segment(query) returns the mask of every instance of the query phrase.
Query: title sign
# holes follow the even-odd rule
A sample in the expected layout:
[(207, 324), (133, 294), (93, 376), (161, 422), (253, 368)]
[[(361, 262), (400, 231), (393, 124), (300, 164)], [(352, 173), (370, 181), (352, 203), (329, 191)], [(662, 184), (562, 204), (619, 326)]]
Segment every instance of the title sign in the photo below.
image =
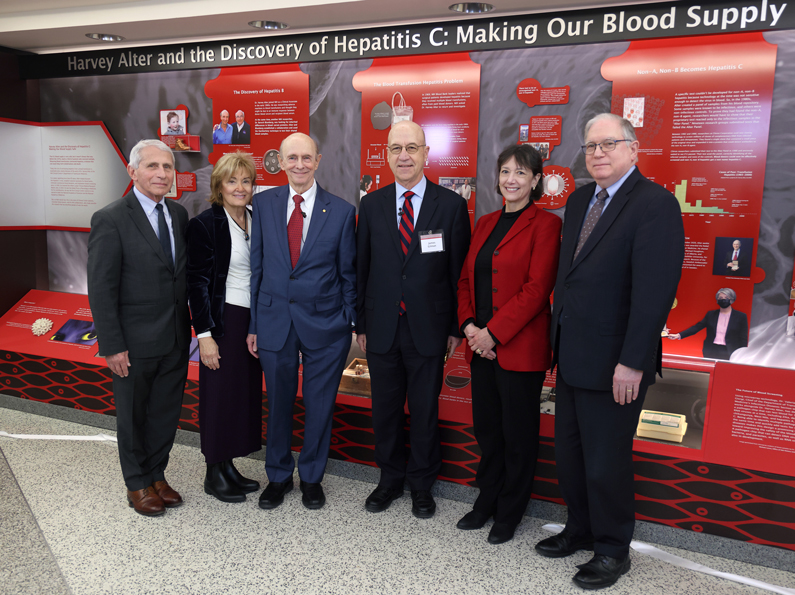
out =
[(678, 2), (650, 5), (615, 7), (459, 21), (305, 34), (260, 37), (247, 40), (205, 42), (41, 55), (19, 56), (22, 78), (45, 78), (118, 74), (269, 64), (308, 62), (456, 52), (523, 48), (723, 33), (795, 28), (795, 17), (786, 2), (772, 2), (766, 0), (715, 2)]

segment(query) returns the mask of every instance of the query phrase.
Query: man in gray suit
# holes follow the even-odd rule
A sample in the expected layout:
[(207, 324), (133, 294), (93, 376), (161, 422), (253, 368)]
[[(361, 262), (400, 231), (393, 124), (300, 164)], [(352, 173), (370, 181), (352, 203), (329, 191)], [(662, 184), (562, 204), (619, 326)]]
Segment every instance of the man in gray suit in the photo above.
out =
[(155, 516), (183, 503), (180, 495), (167, 484), (164, 475), (180, 415), (184, 384), (187, 376), (190, 321), (187, 303), (185, 232), (188, 220), (186, 209), (174, 202), (163, 198), (171, 188), (175, 174), (173, 153), (165, 144), (157, 140), (141, 140), (131, 151), (128, 171), (134, 183), (134, 191), (93, 214), (88, 246), (88, 294), (99, 342), (99, 354), (104, 357), (112, 373), (117, 419), (117, 434), (120, 460), (130, 506), (142, 515)]

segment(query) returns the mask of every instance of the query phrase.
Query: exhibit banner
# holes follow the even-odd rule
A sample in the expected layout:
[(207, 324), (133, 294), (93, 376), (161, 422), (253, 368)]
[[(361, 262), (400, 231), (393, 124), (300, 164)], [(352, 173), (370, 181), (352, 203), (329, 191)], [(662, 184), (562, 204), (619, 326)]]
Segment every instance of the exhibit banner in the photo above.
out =
[[(751, 317), (754, 284), (762, 281), (766, 273), (755, 265), (761, 214), (777, 47), (766, 42), (760, 32), (707, 37), (633, 42), (623, 55), (605, 60), (601, 75), (613, 83), (611, 111), (632, 121), (640, 144), (638, 168), (647, 177), (674, 193), (682, 210), (686, 235), (684, 264), (675, 304), (666, 324), (671, 334), (680, 333), (702, 320), (707, 312), (717, 310), (716, 292), (729, 287), (738, 295), (732, 307)], [(680, 341), (665, 341), (665, 353), (702, 356), (703, 333)]]
[(18, 180), (24, 175), (24, 183), (6, 183), (0, 186), (0, 206), (4, 213), (1, 229), (39, 228), (77, 230), (90, 229), (90, 218), (94, 212), (124, 195), (132, 183), (126, 169), (127, 163), (102, 122), (83, 122), (39, 123), (0, 119), (0, 134), (5, 141), (0, 162), (0, 176), (5, 181)]
[(795, 466), (795, 396), (792, 389), (792, 372), (788, 370), (745, 366), (718, 361), (714, 374), (712, 394), (707, 413), (706, 435), (702, 454), (703, 460), (732, 466), (769, 472), (791, 474)]
[(278, 157), (281, 142), (289, 135), (299, 131), (309, 135), (309, 76), (301, 71), (299, 65), (280, 65), (222, 69), (218, 77), (205, 83), (205, 93), (212, 101), (213, 125), (213, 149), (209, 157), (210, 163), (214, 165), (222, 155), (240, 150), (252, 154), (257, 170), (257, 185), (267, 187), (287, 184), (287, 178), (280, 168)]
[(682, 35), (711, 35), (723, 33), (795, 28), (795, 13), (788, 3), (765, 0), (709, 0), (701, 2), (667, 2), (561, 11), (556, 8), (545, 13), (514, 15), (499, 15), (492, 18), (471, 19), (464, 15), (439, 22), (423, 23), (297, 34), (276, 35), (130, 48), (113, 48), (95, 51), (20, 56), (21, 73), (24, 78), (74, 77), (251, 65), (309, 62), (492, 50), (496, 50), (674, 37)]
[(394, 179), (389, 163), (387, 143), (389, 131), (393, 124), (402, 120), (410, 120), (422, 126), (429, 153), (424, 175), (430, 180), (457, 193), (467, 200), (471, 226), (474, 226), (476, 191), (478, 123), (480, 91), (480, 66), (474, 63), (467, 54), (440, 55), (411, 58), (382, 58), (374, 60), (370, 68), (353, 76), (353, 87), (362, 93), (361, 124), (361, 196), (392, 183)]

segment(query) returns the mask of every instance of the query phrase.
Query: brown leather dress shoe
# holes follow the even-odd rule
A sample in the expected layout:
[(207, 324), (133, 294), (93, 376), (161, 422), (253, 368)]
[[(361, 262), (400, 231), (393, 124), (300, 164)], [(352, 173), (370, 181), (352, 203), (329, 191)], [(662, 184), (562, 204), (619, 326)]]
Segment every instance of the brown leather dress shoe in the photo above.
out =
[(157, 494), (162, 500), (166, 508), (174, 508), (183, 504), (183, 501), (179, 493), (169, 486), (169, 484), (164, 479), (160, 481), (155, 481), (152, 486)]
[(129, 506), (134, 508), (137, 513), (147, 516), (158, 516), (165, 513), (165, 506), (163, 500), (155, 492), (151, 486), (139, 490), (133, 491), (127, 490), (127, 498)]

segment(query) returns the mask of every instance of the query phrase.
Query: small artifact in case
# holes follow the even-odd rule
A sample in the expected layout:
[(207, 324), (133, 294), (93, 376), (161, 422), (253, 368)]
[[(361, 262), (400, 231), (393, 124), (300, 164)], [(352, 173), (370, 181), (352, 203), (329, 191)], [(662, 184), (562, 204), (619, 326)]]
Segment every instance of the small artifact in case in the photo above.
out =
[(650, 438), (674, 442), (681, 443), (686, 432), (687, 428), (686, 416), (682, 415), (648, 410), (642, 410), (637, 428), (637, 436), (644, 438)]
[(354, 358), (352, 362), (347, 366), (343, 372), (339, 387), (339, 391), (343, 393), (371, 397), (371, 387), (369, 371), (366, 359), (360, 358)]

